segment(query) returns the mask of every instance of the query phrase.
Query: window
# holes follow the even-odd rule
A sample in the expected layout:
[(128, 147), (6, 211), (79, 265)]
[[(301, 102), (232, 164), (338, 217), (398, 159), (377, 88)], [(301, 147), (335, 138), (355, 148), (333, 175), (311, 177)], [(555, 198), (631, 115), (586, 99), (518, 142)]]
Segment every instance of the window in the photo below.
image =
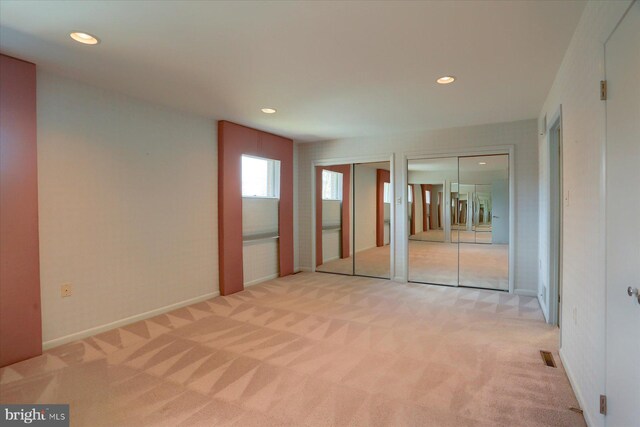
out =
[(390, 204), (391, 202), (391, 190), (390, 183), (386, 183), (385, 181), (384, 186), (384, 195), (383, 199), (384, 203), (386, 203)]
[(428, 190), (426, 190), (425, 193), (425, 198), (426, 204), (430, 204), (431, 202), (431, 196), (430, 198), (431, 192)]
[(413, 201), (413, 195), (412, 186), (410, 185), (408, 185), (408, 203), (412, 203)]
[(322, 170), (322, 200), (342, 200), (343, 173), (326, 170)]
[(242, 158), (242, 197), (252, 197), (279, 198), (280, 180), (280, 161), (243, 155)]

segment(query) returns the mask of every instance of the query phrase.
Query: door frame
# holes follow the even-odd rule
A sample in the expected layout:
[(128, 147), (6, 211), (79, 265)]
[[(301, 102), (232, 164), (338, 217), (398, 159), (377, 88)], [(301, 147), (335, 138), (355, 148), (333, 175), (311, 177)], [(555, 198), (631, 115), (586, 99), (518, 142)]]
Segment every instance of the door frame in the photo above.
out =
[[(311, 163), (311, 186), (312, 192), (315, 192), (316, 186), (316, 175), (315, 171), (317, 166), (331, 166), (349, 164), (384, 162), (390, 162), (390, 188), (392, 201), (394, 201), (395, 195), (394, 180), (395, 182), (395, 153), (387, 154), (365, 156), (355, 156), (339, 158), (314, 159)], [(395, 203), (391, 203), (390, 210), (390, 280), (393, 280), (395, 276), (395, 228)], [(311, 227), (311, 259), (313, 260), (310, 271), (312, 272), (316, 271), (315, 261), (316, 257), (316, 198), (314, 193), (312, 198), (311, 209), (312, 214)], [(355, 247), (352, 240), (352, 254), (355, 260)], [(351, 227), (355, 227), (355, 214), (351, 224)], [(355, 202), (355, 194), (353, 194), (353, 202)]]
[[(547, 125), (546, 132), (548, 151), (545, 155), (549, 158), (549, 207), (546, 212), (549, 229), (547, 234), (549, 246), (547, 259), (548, 271), (547, 281), (548, 301), (544, 302), (548, 305), (548, 323), (558, 325), (561, 329), (561, 314), (560, 310), (562, 297), (563, 243), (563, 211), (564, 197), (563, 174), (563, 143), (562, 105), (560, 105)], [(554, 147), (558, 146), (557, 171), (558, 187), (554, 190), (558, 193), (554, 193), (551, 167)], [(556, 129), (559, 129), (561, 137), (557, 138)], [(554, 195), (556, 200), (557, 205), (554, 205)], [(560, 348), (562, 335), (560, 333)]]
[[(508, 154), (509, 158), (509, 241), (508, 258), (509, 264), (508, 272), (509, 288), (509, 293), (515, 293), (515, 248), (516, 244), (515, 237), (515, 176), (516, 172), (515, 165), (515, 145), (499, 145), (471, 149), (425, 150), (405, 152), (402, 154), (403, 164), (401, 171), (400, 181), (404, 189), (404, 196), (401, 205), (400, 217), (407, 214), (408, 208), (407, 198), (408, 178), (408, 160), (431, 159), (454, 157), (474, 156), (491, 155), (501, 155)], [(405, 220), (400, 226), (404, 231), (404, 241), (402, 242), (404, 249), (404, 263), (401, 274), (404, 281), (408, 281), (409, 261), (409, 241), (408, 237), (409, 229)]]

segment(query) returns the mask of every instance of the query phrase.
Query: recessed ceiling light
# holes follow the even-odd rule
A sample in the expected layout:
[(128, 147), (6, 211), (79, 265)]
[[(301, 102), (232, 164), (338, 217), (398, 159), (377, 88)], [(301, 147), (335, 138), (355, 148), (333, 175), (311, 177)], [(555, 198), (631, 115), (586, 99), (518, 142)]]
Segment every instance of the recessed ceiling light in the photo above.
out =
[(276, 113), (277, 110), (273, 108), (262, 108), (261, 111), (266, 114), (272, 114)]
[(436, 80), (437, 82), (438, 83), (443, 85), (452, 83), (454, 82), (456, 78), (453, 76), (442, 76)]
[(71, 32), (70, 37), (74, 40), (82, 44), (95, 45), (99, 43), (99, 39), (96, 37), (90, 34), (82, 32)]
[(484, 162), (480, 162), (477, 164), (481, 165), (485, 165), (488, 163)]

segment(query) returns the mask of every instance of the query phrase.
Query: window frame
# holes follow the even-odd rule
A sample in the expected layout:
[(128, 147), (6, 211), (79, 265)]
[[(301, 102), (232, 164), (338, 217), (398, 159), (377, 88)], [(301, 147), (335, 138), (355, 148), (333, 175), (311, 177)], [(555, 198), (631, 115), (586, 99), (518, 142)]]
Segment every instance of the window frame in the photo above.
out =
[[(280, 161), (278, 160), (246, 154), (241, 154), (241, 198), (280, 199)], [(263, 161), (267, 163), (266, 180), (266, 195), (245, 194), (244, 175), (244, 159), (246, 158)]]
[(391, 204), (391, 184), (387, 182), (383, 182), (383, 203), (390, 204)]
[[(322, 169), (321, 180), (322, 180), (321, 187), (321, 200), (326, 201), (343, 201), (343, 191), (344, 175), (343, 173), (330, 170), (326, 169)], [(335, 177), (335, 182), (332, 178), (331, 180), (329, 192), (332, 193), (329, 197), (325, 197), (325, 177), (330, 177), (328, 176)]]

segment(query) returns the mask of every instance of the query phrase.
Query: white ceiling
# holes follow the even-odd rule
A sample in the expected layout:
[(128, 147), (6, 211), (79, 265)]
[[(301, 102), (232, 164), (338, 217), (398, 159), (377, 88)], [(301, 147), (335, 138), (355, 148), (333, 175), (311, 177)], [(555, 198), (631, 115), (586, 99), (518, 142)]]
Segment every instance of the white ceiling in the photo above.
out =
[[(220, 2), (18, 1), (0, 1), (0, 51), (33, 62), (44, 68), (94, 85), (211, 118), (231, 120), (304, 141), (361, 136), (377, 136), (439, 128), (535, 118), (541, 108), (583, 8), (584, 1), (297, 2)], [(67, 34), (72, 30), (90, 32), (103, 40), (92, 48), (72, 41)], [(436, 77), (448, 74), (457, 75), (458, 81), (445, 87), (435, 84)], [(279, 109), (276, 115), (264, 115), (259, 109), (266, 106)]]

